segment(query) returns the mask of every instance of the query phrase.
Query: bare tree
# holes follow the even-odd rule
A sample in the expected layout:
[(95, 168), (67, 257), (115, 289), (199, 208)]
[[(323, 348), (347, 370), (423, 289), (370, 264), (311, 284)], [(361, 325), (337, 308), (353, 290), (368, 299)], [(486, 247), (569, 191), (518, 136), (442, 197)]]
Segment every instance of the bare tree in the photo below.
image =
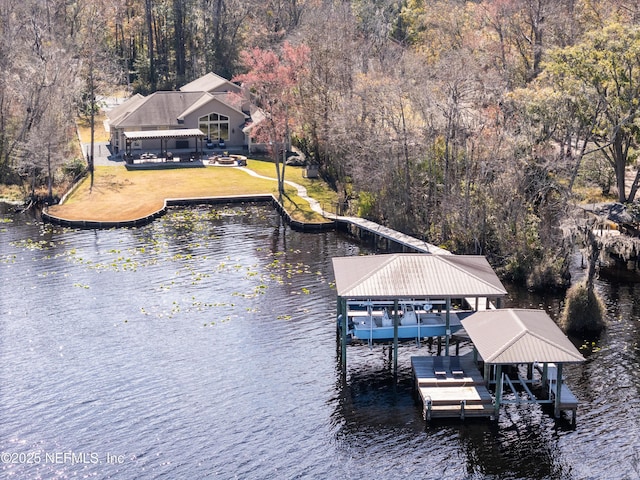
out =
[(65, 159), (69, 133), (68, 127), (74, 116), (75, 75), (74, 68), (75, 62), (66, 44), (66, 38), (62, 33), (69, 18), (60, 11), (60, 5), (54, 2), (41, 3), (33, 1), (25, 1), (20, 3), (13, 3), (3, 16), (3, 34), (13, 33), (12, 40), (3, 35), (3, 46), (10, 55), (6, 65), (9, 70), (0, 90), (0, 121), (9, 128), (3, 128), (1, 146), (4, 165), (24, 174), (29, 180), (33, 194), (40, 178), (48, 178), (49, 198), (52, 194), (54, 170)]

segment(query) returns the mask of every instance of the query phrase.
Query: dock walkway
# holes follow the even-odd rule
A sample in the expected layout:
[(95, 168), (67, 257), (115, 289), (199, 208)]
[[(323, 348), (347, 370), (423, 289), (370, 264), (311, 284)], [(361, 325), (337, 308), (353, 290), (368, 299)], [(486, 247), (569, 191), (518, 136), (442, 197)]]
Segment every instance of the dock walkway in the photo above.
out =
[(452, 254), (449, 251), (397, 231), (365, 219), (357, 217), (331, 215), (330, 213), (324, 212), (323, 215), (327, 218), (335, 218), (336, 222), (354, 226), (375, 236), (389, 240), (411, 250), (421, 253), (442, 254)]
[[(471, 355), (456, 357), (420, 356), (411, 358), (412, 367), (417, 392), (423, 407), (423, 418), (427, 421), (436, 418), (494, 417), (495, 413), (493, 399), (485, 385), (485, 381), (476, 367)], [(455, 364), (458, 358), (459, 365)]]
[[(369, 220), (358, 217), (346, 216), (341, 216), (324, 210), (318, 201), (308, 196), (306, 188), (294, 182), (289, 181), (285, 181), (286, 184), (296, 189), (298, 196), (306, 200), (309, 204), (312, 210), (329, 220), (344, 224), (353, 226), (372, 235), (392, 241), (408, 249), (421, 253), (444, 254), (452, 254), (449, 251), (402, 233)], [(274, 180), (273, 178), (261, 175), (248, 168), (242, 168), (247, 174), (260, 178)]]

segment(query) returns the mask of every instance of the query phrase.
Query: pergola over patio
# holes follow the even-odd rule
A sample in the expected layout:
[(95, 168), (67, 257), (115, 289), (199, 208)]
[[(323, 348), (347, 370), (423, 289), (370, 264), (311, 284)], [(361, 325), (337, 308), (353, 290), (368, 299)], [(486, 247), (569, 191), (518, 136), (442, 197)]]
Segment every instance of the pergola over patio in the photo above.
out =
[(171, 129), (169, 130), (130, 131), (124, 133), (126, 145), (125, 148), (125, 155), (130, 158), (131, 154), (131, 146), (134, 141), (143, 140), (160, 139), (160, 156), (165, 158), (167, 150), (167, 141), (170, 139), (183, 139), (196, 138), (196, 154), (201, 157), (203, 153), (204, 133), (199, 129)]
[[(526, 364), (532, 369), (533, 365), (542, 365), (542, 384), (549, 384), (554, 397), (553, 401), (556, 418), (560, 415), (560, 409), (571, 409), (574, 413), (574, 422), (577, 401), (569, 389), (562, 382), (562, 365), (569, 363), (580, 363), (585, 361), (581, 354), (544, 310), (522, 309), (505, 309), (499, 310), (475, 312), (461, 322), (468, 334), (477, 352), (485, 363), (485, 380), (490, 378), (489, 368), (494, 367), (496, 384), (495, 397), (496, 413), (502, 402), (503, 384), (502, 366)], [(531, 398), (530, 403), (551, 403), (550, 399), (536, 400), (523, 381), (523, 387)], [(548, 378), (552, 369), (555, 368), (555, 378)], [(511, 380), (506, 376), (507, 385), (514, 389)]]
[[(449, 316), (454, 299), (468, 303), (470, 307), (476, 310), (480, 309), (480, 302), (485, 301), (483, 308), (491, 308), (495, 303), (499, 308), (501, 299), (508, 293), (484, 256), (472, 255), (396, 254), (362, 256), (338, 257), (332, 259), (336, 282), (338, 315), (341, 320), (341, 358), (343, 370), (346, 374), (346, 350), (348, 325), (347, 304), (353, 302), (393, 301), (397, 313), (399, 301), (439, 301), (445, 303), (447, 324), (445, 341), (446, 355), (448, 355), (450, 333), (449, 324)], [(395, 314), (394, 323), (394, 374), (397, 373), (398, 318)]]

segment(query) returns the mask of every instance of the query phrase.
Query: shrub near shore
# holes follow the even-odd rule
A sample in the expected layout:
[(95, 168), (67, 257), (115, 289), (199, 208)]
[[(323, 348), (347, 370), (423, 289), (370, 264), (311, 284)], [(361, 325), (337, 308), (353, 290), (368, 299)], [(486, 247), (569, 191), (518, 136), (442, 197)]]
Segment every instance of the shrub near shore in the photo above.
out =
[(567, 333), (582, 334), (598, 334), (605, 326), (605, 308), (604, 303), (592, 287), (590, 289), (586, 280), (572, 285), (567, 292), (565, 306), (560, 319), (560, 325)]

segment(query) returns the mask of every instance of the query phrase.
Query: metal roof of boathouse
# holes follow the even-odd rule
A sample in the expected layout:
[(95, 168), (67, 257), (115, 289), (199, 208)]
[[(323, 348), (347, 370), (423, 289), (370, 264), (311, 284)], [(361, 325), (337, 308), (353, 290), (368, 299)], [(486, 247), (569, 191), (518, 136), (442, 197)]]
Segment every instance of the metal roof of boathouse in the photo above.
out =
[(476, 255), (391, 254), (386, 255), (377, 255), (338, 257), (332, 258), (338, 296), (351, 299), (373, 299), (437, 298), (494, 297), (506, 296), (507, 292), (485, 257)]
[(482, 358), (487, 364), (556, 363), (574, 363), (583, 362), (584, 358), (553, 320), (543, 310), (523, 309), (500, 309), (496, 310), (475, 312), (461, 322)]

